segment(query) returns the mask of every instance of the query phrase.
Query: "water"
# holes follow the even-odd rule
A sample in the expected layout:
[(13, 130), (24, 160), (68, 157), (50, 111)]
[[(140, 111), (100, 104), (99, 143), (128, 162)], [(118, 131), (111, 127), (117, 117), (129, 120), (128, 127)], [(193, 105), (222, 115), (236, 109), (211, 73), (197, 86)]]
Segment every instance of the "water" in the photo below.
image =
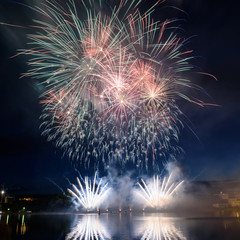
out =
[(0, 240), (78, 240), (82, 239), (86, 240), (101, 239), (117, 239), (128, 240), (132, 239), (136, 240), (140, 239), (145, 240), (151, 239), (156, 240), (213, 240), (240, 240), (240, 220), (237, 218), (211, 218), (173, 217), (168, 215), (158, 214), (150, 214), (144, 213), (138, 214), (124, 213), (118, 214), (101, 214), (100, 216), (96, 214), (80, 215), (82, 214), (41, 214), (9, 215), (0, 215)]

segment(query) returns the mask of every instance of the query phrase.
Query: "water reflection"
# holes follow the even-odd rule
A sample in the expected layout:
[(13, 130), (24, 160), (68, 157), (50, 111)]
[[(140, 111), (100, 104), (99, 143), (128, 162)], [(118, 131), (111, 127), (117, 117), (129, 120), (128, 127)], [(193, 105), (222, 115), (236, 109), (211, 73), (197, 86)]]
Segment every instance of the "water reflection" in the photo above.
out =
[(150, 216), (148, 217), (144, 217), (140, 219), (142, 221), (137, 221), (136, 232), (136, 236), (141, 236), (141, 240), (187, 240), (183, 233), (179, 227), (173, 219), (169, 218), (165, 218), (157, 216)]
[(29, 216), (22, 214), (14, 215), (16, 214), (0, 214), (0, 239), (9, 240), (13, 239), (14, 238), (19, 239), (17, 238), (24, 235), (28, 235), (27, 234), (29, 230), (29, 226), (30, 225), (26, 224), (26, 218), (28, 218), (28, 224), (30, 219)]
[(18, 222), (16, 228), (16, 232), (17, 236), (18, 234), (23, 235), (25, 235), (27, 231), (27, 227), (25, 221), (25, 215), (22, 215), (21, 219), (21, 223)]
[(224, 240), (228, 239), (235, 240), (240, 240), (240, 223), (239, 218), (197, 218), (189, 217), (185, 218), (175, 217), (171, 217), (166, 214), (139, 212), (130, 214), (126, 212), (122, 208), (122, 212), (120, 215), (117, 210), (115, 213), (98, 215), (94, 214), (83, 215), (77, 214), (34, 214), (30, 215), (26, 214), (4, 214), (0, 215), (0, 240), (32, 239), (37, 240), (49, 239), (54, 240), (107, 240), (111, 239), (132, 240), (186, 240), (195, 239), (193, 240), (212, 239)]
[(103, 219), (100, 220), (100, 217), (97, 215), (86, 215), (82, 217), (80, 221), (78, 221), (74, 228), (71, 231), (66, 237), (66, 240), (76, 240), (80, 239), (91, 240), (106, 240), (111, 239), (111, 237), (106, 228)]
[(6, 221), (6, 225), (8, 225), (9, 221), (9, 215), (7, 215)]

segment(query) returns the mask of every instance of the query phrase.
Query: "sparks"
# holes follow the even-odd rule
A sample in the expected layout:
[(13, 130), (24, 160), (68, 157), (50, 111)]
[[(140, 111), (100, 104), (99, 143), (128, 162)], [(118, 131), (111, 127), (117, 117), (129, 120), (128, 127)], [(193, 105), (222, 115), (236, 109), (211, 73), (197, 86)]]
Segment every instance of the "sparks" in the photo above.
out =
[(193, 57), (190, 50), (185, 50), (186, 40), (178, 35), (175, 30), (171, 32), (165, 31), (168, 27), (172, 28), (173, 21), (154, 21), (152, 16), (156, 6), (163, 1), (156, 1), (143, 15), (137, 7), (143, 0), (131, 0), (111, 1), (107, 4), (101, 0), (67, 1), (67, 8), (62, 8), (61, 3), (57, 4), (52, 0), (46, 0), (43, 6), (37, 6), (35, 10), (45, 16), (44, 21), (34, 20), (34, 24), (28, 28), (34, 30), (28, 35), (30, 49), (21, 50), (16, 56), (24, 54), (29, 58), (29, 71), (23, 74), (20, 78), (28, 76), (37, 79), (43, 90), (40, 101), (43, 105), (42, 122), (41, 128), (43, 133), (49, 141), (54, 141), (70, 159), (77, 161), (86, 168), (93, 162), (95, 166), (101, 162), (106, 167), (119, 160), (124, 167), (130, 161), (136, 168), (152, 169), (156, 170), (169, 155), (174, 159), (181, 151), (178, 142), (180, 129), (184, 125), (181, 120), (183, 115), (176, 101), (180, 98), (201, 106), (210, 105), (188, 95), (189, 90), (194, 86), (186, 76), (194, 69), (190, 62)]
[(140, 189), (141, 190), (136, 193), (144, 200), (147, 205), (153, 208), (162, 208), (170, 202), (174, 194), (184, 182), (185, 181), (182, 181), (178, 183), (172, 182), (172, 173), (168, 178), (164, 177), (162, 181), (159, 177), (160, 176), (154, 176), (152, 180), (152, 181), (147, 184), (145, 182), (143, 179), (141, 179), (142, 183), (138, 183), (138, 185)]
[(79, 179), (77, 177), (78, 187), (73, 184), (72, 185), (73, 190), (69, 189), (68, 190), (70, 194), (78, 201), (76, 202), (75, 203), (78, 208), (80, 205), (86, 209), (87, 210), (91, 210), (95, 209), (100, 206), (105, 199), (106, 197), (109, 193), (111, 189), (111, 188), (108, 187), (108, 183), (104, 184), (102, 184), (102, 180), (101, 178), (98, 184), (96, 183), (97, 177), (97, 173), (96, 171), (94, 178), (93, 183), (90, 182), (92, 181), (87, 178), (89, 177), (85, 177), (84, 186)]

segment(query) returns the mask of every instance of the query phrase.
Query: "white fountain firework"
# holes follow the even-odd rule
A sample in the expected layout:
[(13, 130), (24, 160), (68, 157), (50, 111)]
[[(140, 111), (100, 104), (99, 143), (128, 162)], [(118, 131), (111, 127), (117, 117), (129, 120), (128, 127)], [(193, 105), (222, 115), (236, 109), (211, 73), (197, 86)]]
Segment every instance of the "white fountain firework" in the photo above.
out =
[(136, 233), (138, 236), (141, 235), (141, 240), (186, 240), (186, 238), (179, 227), (178, 228), (175, 220), (169, 218), (153, 217), (146, 217), (148, 218), (144, 219), (144, 223), (138, 225), (136, 231), (137, 229)]
[(84, 216), (78, 223), (71, 231), (66, 237), (66, 240), (88, 239), (106, 240), (111, 238), (110, 234), (108, 233), (105, 226), (100, 221), (99, 217), (95, 215), (86, 215), (88, 216)]
[(81, 184), (81, 181), (77, 177), (78, 187), (76, 185), (72, 184), (73, 190), (69, 189), (68, 188), (69, 193), (78, 201), (75, 201), (76, 206), (79, 207), (81, 206), (88, 210), (96, 209), (96, 208), (100, 206), (105, 199), (106, 197), (109, 193), (111, 189), (112, 188), (108, 187), (108, 182), (104, 184), (102, 178), (100, 179), (98, 183), (97, 182), (97, 173), (96, 171), (93, 182), (86, 177), (85, 176), (84, 184)]
[(156, 208), (161, 208), (163, 207), (171, 201), (174, 194), (179, 188), (183, 183), (185, 181), (177, 182), (179, 183), (174, 182), (172, 178), (172, 174), (170, 174), (169, 177), (165, 177), (164, 176), (163, 181), (158, 175), (153, 177), (152, 181), (151, 181), (147, 183), (142, 179), (141, 180), (142, 183), (137, 183), (140, 189), (135, 192), (145, 201), (145, 202), (149, 207)]

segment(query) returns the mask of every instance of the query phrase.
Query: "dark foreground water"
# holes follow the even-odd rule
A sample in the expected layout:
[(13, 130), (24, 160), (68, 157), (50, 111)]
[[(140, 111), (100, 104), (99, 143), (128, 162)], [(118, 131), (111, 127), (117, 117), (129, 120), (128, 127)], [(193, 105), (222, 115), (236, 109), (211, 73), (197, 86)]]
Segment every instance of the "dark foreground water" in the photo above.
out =
[(73, 214), (37, 214), (15, 215), (0, 215), (0, 240), (62, 240), (115, 239), (124, 239), (128, 240), (133, 239), (137, 240), (140, 239), (145, 240), (149, 239), (160, 240), (214, 240), (240, 240), (240, 221), (236, 218), (198, 218), (170, 217), (166, 215), (141, 213), (141, 214), (122, 213), (120, 214), (103, 214), (99, 216), (96, 214), (81, 215)]

